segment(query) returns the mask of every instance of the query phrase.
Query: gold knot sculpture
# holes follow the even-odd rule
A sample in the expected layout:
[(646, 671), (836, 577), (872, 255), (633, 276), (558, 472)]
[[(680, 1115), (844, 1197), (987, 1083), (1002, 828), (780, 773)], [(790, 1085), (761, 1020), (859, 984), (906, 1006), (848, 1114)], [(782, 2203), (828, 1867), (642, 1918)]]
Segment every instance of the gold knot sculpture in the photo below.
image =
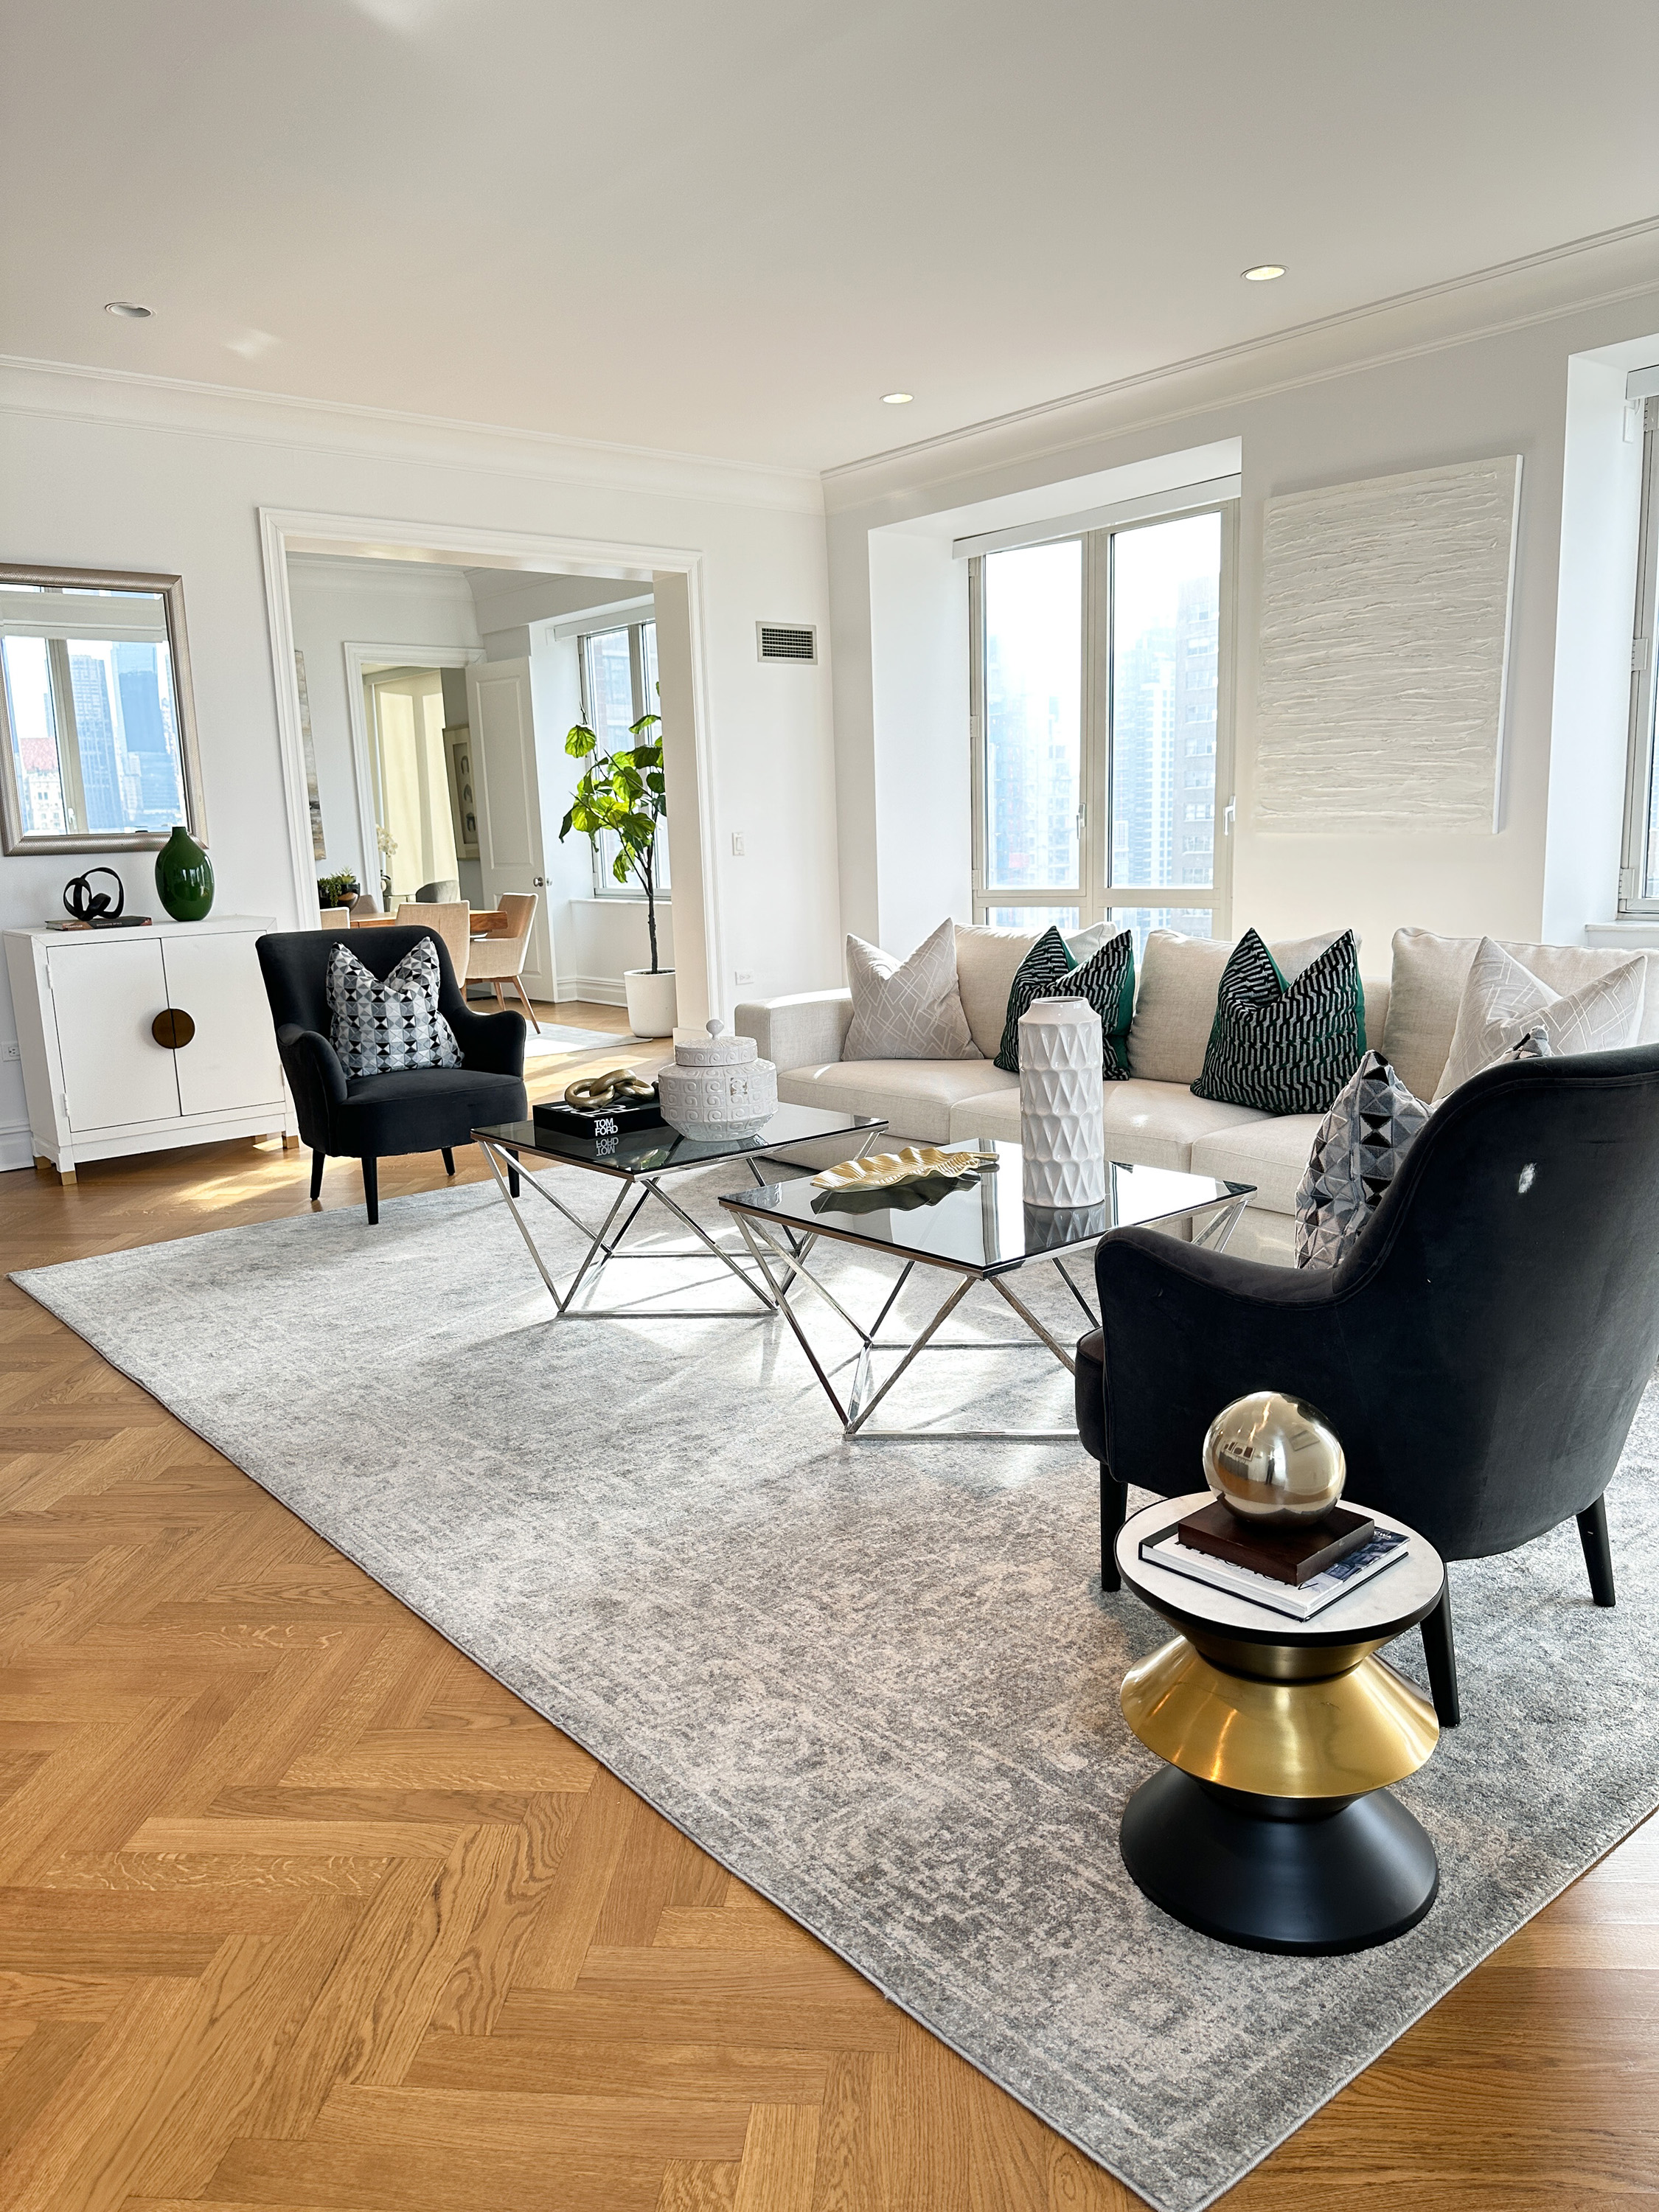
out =
[(656, 1097), (655, 1086), (634, 1074), (629, 1068), (617, 1068), (599, 1075), (577, 1079), (568, 1085), (563, 1095), (566, 1104), (582, 1111), (599, 1111), (614, 1104), (641, 1102)]

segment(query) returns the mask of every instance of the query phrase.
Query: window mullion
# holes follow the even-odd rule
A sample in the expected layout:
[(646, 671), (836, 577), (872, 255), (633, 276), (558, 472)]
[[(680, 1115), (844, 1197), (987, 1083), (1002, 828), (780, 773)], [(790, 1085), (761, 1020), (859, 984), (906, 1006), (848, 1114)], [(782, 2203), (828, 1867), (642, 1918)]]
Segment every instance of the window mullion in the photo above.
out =
[(1109, 635), (1110, 533), (1104, 530), (1090, 532), (1084, 540), (1083, 686), (1080, 781), (1084, 817), (1079, 856), (1080, 921), (1085, 927), (1102, 921), (1106, 911), (1111, 833), (1109, 775), (1110, 696)]
[(1650, 398), (1645, 405), (1639, 540), (1633, 617), (1626, 817), (1618, 903), (1620, 914), (1652, 915), (1659, 912), (1659, 901), (1647, 892), (1657, 858), (1650, 848), (1655, 763), (1656, 679), (1659, 676), (1659, 399)]

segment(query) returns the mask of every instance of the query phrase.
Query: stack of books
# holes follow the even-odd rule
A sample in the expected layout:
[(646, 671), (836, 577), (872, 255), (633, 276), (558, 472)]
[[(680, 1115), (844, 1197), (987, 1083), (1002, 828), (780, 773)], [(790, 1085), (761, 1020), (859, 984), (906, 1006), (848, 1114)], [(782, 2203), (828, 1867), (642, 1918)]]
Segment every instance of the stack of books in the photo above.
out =
[(1338, 1507), (1310, 1528), (1252, 1528), (1218, 1500), (1158, 1536), (1145, 1538), (1139, 1547), (1142, 1559), (1303, 1622), (1407, 1556), (1410, 1539), (1402, 1533), (1380, 1528), (1370, 1517)]

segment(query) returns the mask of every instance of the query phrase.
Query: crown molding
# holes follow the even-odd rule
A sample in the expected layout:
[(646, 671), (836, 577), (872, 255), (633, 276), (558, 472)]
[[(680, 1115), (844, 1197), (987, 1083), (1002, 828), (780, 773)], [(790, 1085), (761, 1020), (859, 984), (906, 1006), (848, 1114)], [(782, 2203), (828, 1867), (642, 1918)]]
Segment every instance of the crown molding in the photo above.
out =
[(72, 363), (0, 355), (0, 410), (143, 428), (160, 433), (406, 461), (427, 466), (625, 490), (776, 511), (822, 514), (822, 483), (816, 471), (724, 459), (331, 401), (323, 401)]
[(1463, 344), (1659, 290), (1659, 216), (1147, 370), (832, 467), (823, 472), (827, 506), (833, 511), (861, 504), (878, 493), (905, 490), (1075, 450), (1099, 439)]
[(303, 589), (374, 595), (402, 594), (427, 599), (450, 599), (471, 609), (474, 604), (471, 586), (463, 568), (456, 565), (420, 561), (380, 560), (353, 555), (320, 555), (295, 550), (287, 554), (291, 585)]

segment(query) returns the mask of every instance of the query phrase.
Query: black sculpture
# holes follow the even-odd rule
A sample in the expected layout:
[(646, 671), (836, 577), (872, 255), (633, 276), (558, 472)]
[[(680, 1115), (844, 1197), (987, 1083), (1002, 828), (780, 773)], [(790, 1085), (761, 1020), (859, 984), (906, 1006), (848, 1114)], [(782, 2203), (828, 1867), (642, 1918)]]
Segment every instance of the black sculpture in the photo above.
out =
[[(95, 867), (66, 884), (63, 895), (64, 908), (76, 921), (92, 927), (115, 927), (123, 918), (125, 904), (125, 884), (118, 872), (107, 867)], [(110, 876), (115, 885), (114, 894), (94, 892), (90, 881), (94, 874)]]

